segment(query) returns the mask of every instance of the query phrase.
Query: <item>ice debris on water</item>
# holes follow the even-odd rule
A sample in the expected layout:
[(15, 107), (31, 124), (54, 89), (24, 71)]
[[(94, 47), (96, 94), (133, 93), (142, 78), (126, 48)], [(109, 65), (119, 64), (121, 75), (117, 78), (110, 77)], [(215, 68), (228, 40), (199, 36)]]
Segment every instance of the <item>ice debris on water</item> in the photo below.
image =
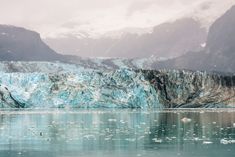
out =
[(192, 120), (189, 118), (185, 117), (180, 120), (184, 123), (190, 123)]
[(235, 140), (232, 140), (228, 139), (230, 140), (225, 139), (221, 139), (220, 142), (222, 144), (226, 144), (224, 145), (229, 144), (235, 144)]
[(162, 139), (155, 138), (151, 139), (156, 143), (162, 143)]
[(114, 119), (108, 119), (109, 122), (116, 122), (118, 120)]
[(213, 144), (213, 142), (209, 141), (203, 141), (203, 144)]

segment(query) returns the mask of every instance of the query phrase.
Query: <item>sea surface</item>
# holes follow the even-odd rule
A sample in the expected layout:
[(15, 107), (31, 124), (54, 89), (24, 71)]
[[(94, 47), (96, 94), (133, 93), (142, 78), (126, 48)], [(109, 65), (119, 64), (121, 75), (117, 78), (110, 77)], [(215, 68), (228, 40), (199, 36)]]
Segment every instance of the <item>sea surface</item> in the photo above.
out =
[(85, 110), (73, 109), (75, 110), (63, 109), (59, 110), (55, 109), (51, 110), (0, 110), (0, 157), (142, 157), (235, 157), (235, 109), (210, 109), (168, 110), (156, 111), (152, 110), (148, 111), (134, 110)]

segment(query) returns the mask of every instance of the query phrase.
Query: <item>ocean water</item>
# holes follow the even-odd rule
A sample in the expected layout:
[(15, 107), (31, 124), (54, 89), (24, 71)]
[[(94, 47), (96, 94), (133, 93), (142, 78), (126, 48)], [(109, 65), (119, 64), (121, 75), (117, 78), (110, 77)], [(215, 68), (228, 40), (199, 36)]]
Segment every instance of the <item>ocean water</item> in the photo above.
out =
[(152, 111), (130, 110), (0, 110), (0, 157), (142, 157), (223, 157), (221, 156), (231, 157), (235, 156), (235, 109), (216, 109), (206, 110), (193, 109), (189, 110), (174, 110)]

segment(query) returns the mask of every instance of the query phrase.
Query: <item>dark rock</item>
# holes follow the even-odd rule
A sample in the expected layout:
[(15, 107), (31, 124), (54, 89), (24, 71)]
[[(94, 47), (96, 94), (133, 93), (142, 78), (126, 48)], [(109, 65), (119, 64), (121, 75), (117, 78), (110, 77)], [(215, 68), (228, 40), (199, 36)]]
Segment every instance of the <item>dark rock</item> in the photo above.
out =
[(47, 61), (64, 60), (64, 56), (57, 53), (48, 46), (41, 40), (40, 35), (36, 32), (24, 29), (24, 28), (17, 27), (5, 25), (0, 25), (0, 61)]
[(146, 79), (150, 81), (153, 85), (157, 92), (160, 103), (164, 105), (167, 108), (206, 108), (232, 106), (234, 107), (235, 99), (235, 95), (234, 76), (229, 74), (223, 75), (216, 73), (209, 73), (197, 71), (195, 72), (191, 71), (169, 70), (161, 70), (157, 71), (151, 70), (141, 70)]
[(214, 23), (210, 28), (207, 40), (207, 45), (205, 49), (201, 51), (188, 52), (188, 53), (182, 56), (169, 60), (153, 64), (153, 68), (156, 69), (166, 68), (169, 69), (180, 69), (201, 70), (212, 71), (229, 72), (234, 73), (235, 71), (235, 29), (234, 24), (235, 26), (235, 6), (234, 6), (217, 20)]

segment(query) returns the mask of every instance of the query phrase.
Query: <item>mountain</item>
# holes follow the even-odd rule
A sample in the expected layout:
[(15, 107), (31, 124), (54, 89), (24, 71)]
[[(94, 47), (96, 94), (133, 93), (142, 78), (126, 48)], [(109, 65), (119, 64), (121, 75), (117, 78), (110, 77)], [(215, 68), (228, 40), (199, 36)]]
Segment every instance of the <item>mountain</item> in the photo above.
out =
[(21, 60), (22, 61), (46, 61), (59, 60), (63, 60), (63, 56), (58, 54), (42, 41), (39, 34), (33, 31), (28, 30), (23, 28), (5, 25), (0, 25), (0, 60), (6, 60), (11, 61), (9, 60), (17, 61)]
[(203, 49), (201, 45), (205, 43), (207, 34), (206, 30), (199, 25), (201, 24), (194, 20), (189, 18), (185, 18), (173, 22), (167, 23), (162, 24), (155, 27), (151, 33), (140, 34), (128, 33), (123, 34), (118, 38), (113, 38), (109, 36), (106, 36), (96, 39), (86, 37), (84, 38), (78, 38), (72, 35), (62, 38), (48, 38), (44, 41), (58, 52), (65, 54), (71, 54), (86, 57), (107, 57), (134, 58), (144, 58), (152, 56), (170, 58), (179, 56), (191, 50), (199, 51)]
[(231, 9), (226, 12), (223, 16), (216, 20), (214, 24), (211, 27), (209, 31), (207, 42), (207, 47), (206, 47), (208, 51), (217, 55), (222, 54), (226, 56), (231, 56), (229, 55), (235, 54), (235, 26), (235, 7), (234, 5)]
[(212, 24), (209, 30), (207, 41), (207, 45), (204, 50), (199, 52), (195, 53), (190, 52), (180, 57), (166, 61), (160, 62), (152, 66), (155, 68), (185, 69), (198, 70), (216, 71), (229, 72), (235, 72), (235, 30), (235, 6), (234, 6)]
[[(160, 25), (154, 28), (153, 32), (142, 35), (127, 34), (118, 38), (107, 38), (100, 39), (80, 38), (80, 39), (72, 37), (63, 39), (61, 42), (53, 41), (63, 47), (72, 49), (80, 48), (80, 52), (82, 52), (88, 56), (100, 56), (104, 55), (112, 57), (126, 57), (133, 58), (139, 57), (142, 59), (104, 59), (90, 58), (86, 59), (73, 56), (67, 56), (58, 54), (47, 46), (41, 39), (38, 33), (21, 28), (10, 26), (0, 25), (0, 60), (13, 60), (36, 61), (49, 61), (58, 60), (62, 61), (66, 60), (86, 67), (109, 69), (117, 69), (121, 67), (128, 68), (141, 69), (180, 69), (201, 70), (227, 72), (235, 73), (235, 27), (235, 6), (234, 6), (213, 23), (209, 30), (208, 36), (206, 40), (206, 47), (202, 48), (201, 44), (204, 42), (205, 30), (200, 27), (199, 23), (191, 19), (183, 19), (170, 23)], [(180, 56), (175, 58), (162, 61), (158, 56), (165, 57)], [(64, 45), (66, 43), (69, 45)]]

